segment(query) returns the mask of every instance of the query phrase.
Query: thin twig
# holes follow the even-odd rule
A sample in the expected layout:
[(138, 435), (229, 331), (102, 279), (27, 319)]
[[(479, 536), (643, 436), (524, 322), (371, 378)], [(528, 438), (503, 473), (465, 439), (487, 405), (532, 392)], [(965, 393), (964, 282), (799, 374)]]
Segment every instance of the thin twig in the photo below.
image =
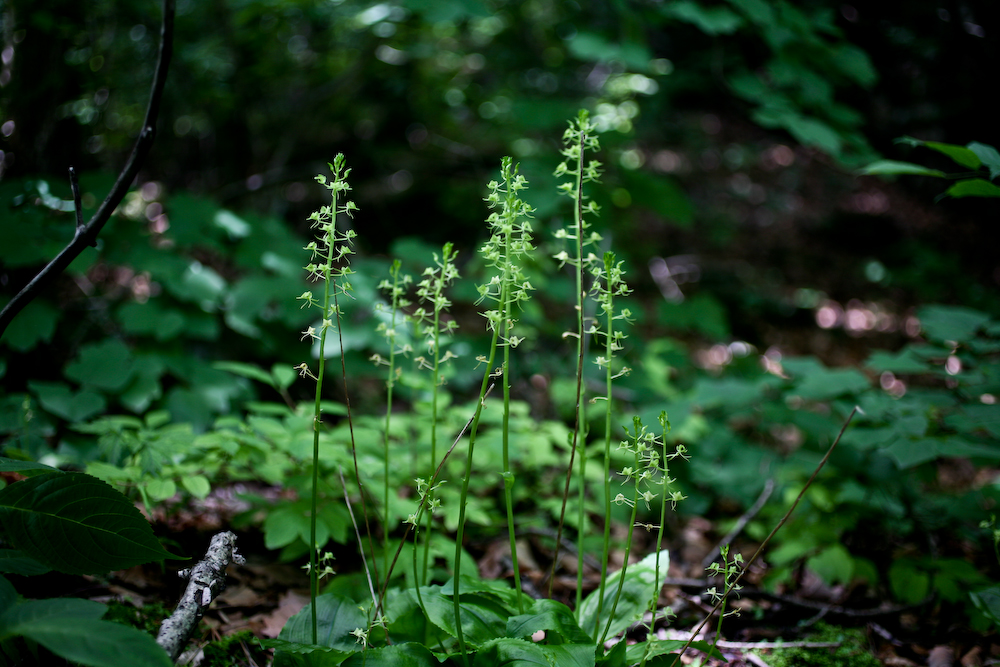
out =
[(774, 487), (774, 479), (768, 479), (762, 492), (753, 505), (741, 516), (732, 529), (715, 547), (702, 561), (702, 567), (706, 569), (719, 558), (722, 548), (728, 546), (742, 531), (749, 521), (753, 519), (762, 508), (769, 498), (773, 491)]
[[(127, 193), (153, 143), (156, 123), (173, 49), (174, 15), (174, 0), (163, 0), (163, 12), (158, 60), (146, 113), (141, 130), (130, 157), (112, 188), (97, 211), (86, 225), (81, 224), (82, 217), (80, 200), (74, 188), (74, 198), (78, 220), (74, 239), (52, 260), (9, 302), (0, 311), (0, 338), (16, 315), (20, 312), (58, 275), (89, 246), (94, 246), (103, 227)], [(73, 171), (71, 175), (71, 185), (75, 180)]]
[[(435, 471), (428, 485), (428, 492), (424, 495), (418, 508), (418, 514), (425, 511), (430, 495), (430, 491), (434, 486), (446, 462), (475, 419), (474, 414), (462, 428), (445, 454)], [(407, 527), (388, 569), (379, 597), (378, 607), (380, 608), (388, 587), (391, 574), (397, 562), (405, 543), (414, 527), (414, 523), (407, 523)], [(495, 383), (490, 383), (480, 402), (484, 403), (494, 388)]]
[[(346, 504), (354, 529), (360, 552), (364, 554), (364, 546), (363, 541), (358, 524), (355, 517), (347, 489), (342, 466), (338, 466), (338, 471)], [(366, 558), (362, 558), (362, 562), (364, 567), (370, 593), (374, 604), (378, 606), (378, 599), (375, 591), (373, 582)]]
[(788, 510), (778, 523), (761, 544), (737, 575), (727, 587), (713, 608), (695, 629), (691, 636), (677, 654), (670, 667), (675, 667), (683, 654), (689, 648), (695, 637), (724, 604), (741, 579), (749, 570), (777, 532), (785, 523), (797, 506), (831, 455), (858, 410), (856, 405), (850, 412), (837, 436)]

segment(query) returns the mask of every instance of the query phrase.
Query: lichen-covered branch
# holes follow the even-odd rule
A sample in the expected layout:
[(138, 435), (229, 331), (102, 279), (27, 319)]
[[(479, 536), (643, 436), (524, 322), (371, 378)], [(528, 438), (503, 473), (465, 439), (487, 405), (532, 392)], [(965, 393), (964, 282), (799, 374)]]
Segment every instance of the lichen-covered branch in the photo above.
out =
[(197, 623), (212, 600), (225, 589), (225, 569), (231, 563), (244, 564), (245, 560), (236, 550), (236, 535), (228, 531), (214, 536), (204, 559), (190, 570), (183, 570), (179, 574), (188, 579), (188, 585), (174, 613), (162, 623), (156, 642), (176, 661), (186, 644)]
[(163, 0), (163, 12), (158, 60), (146, 113), (140, 133), (129, 159), (112, 188), (90, 221), (84, 225), (82, 221), (75, 171), (71, 170), (71, 183), (74, 187), (74, 198), (77, 214), (76, 233), (70, 243), (0, 310), (0, 337), (17, 314), (34, 299), (41, 290), (58, 275), (89, 246), (94, 246), (101, 230), (128, 191), (152, 145), (155, 133), (155, 127), (172, 52), (174, 25), (174, 0)]

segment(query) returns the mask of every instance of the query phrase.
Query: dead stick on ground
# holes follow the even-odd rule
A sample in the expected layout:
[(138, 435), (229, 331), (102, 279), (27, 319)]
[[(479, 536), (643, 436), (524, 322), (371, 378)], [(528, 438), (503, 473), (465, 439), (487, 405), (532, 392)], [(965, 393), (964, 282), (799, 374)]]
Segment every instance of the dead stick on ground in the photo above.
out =
[(176, 661), (185, 646), (197, 623), (212, 600), (224, 590), (226, 585), (225, 576), (226, 567), (232, 562), (244, 565), (245, 559), (235, 550), (236, 536), (231, 532), (227, 531), (213, 536), (205, 558), (190, 570), (182, 570), (179, 575), (188, 579), (188, 585), (174, 613), (162, 623), (156, 642)]
[(719, 611), (741, 579), (749, 570), (777, 532), (784, 524), (790, 516), (829, 458), (859, 408), (855, 406), (846, 419), (839, 433), (814, 471), (801, 490), (791, 506), (782, 518), (761, 544), (739, 573), (727, 587), (715, 605), (709, 613), (691, 634), (691, 636), (677, 654), (670, 667), (675, 667), (684, 653), (690, 646), (694, 639), (715, 613)]

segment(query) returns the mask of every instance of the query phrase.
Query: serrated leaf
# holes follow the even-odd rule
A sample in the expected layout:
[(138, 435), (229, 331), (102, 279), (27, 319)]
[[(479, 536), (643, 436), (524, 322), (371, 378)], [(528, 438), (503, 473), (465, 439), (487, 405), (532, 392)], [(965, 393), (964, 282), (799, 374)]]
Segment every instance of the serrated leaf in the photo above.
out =
[(31, 461), (24, 461), (13, 459), (0, 457), (0, 472), (15, 472), (27, 475), (39, 474), (42, 472), (60, 472), (58, 469), (39, 463)]
[(151, 527), (132, 502), (105, 482), (84, 473), (45, 473), (10, 485), (0, 491), (0, 520), (12, 545), (50, 568), (71, 574), (98, 574), (149, 562), (178, 557), (164, 550), (153, 534)]
[(865, 367), (879, 373), (888, 371), (894, 373), (905, 374), (926, 373), (929, 369), (927, 362), (917, 355), (912, 348), (908, 347), (896, 353), (880, 350), (874, 351), (865, 363)]

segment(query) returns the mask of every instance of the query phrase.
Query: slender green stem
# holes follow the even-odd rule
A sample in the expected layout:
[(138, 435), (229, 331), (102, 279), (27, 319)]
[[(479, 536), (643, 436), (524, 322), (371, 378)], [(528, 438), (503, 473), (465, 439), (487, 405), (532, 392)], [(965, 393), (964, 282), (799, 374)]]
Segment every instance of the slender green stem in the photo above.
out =
[(469, 442), (464, 476), (462, 482), (456, 540), (453, 580), (453, 598), (455, 615), (456, 633), (460, 649), (467, 667), (470, 663), (461, 625), (460, 584), (460, 579), (466, 511), (466, 506), (473, 466), (473, 458), (475, 442), (488, 384), (491, 377), (500, 328), (496, 327), (493, 332), (490, 348), (490, 352), (481, 384), (480, 397), (469, 433)]
[[(575, 422), (570, 442), (570, 457), (566, 472), (552, 565), (548, 585), (548, 595), (551, 597), (564, 526), (574, 465), (579, 456), (579, 481), (577, 529), (578, 540), (582, 540), (585, 529), (586, 458), (585, 453), (587, 429), (583, 375), (586, 346), (585, 325), (584, 246), (599, 239), (598, 235), (584, 236), (588, 225), (584, 219), (585, 213), (596, 213), (597, 207), (591, 202), (585, 206), (584, 183), (597, 180), (599, 163), (586, 163), (585, 156), (587, 149), (598, 149), (598, 142), (586, 111), (581, 110), (564, 135), (566, 147), (561, 151), (567, 159), (556, 170), (556, 176), (573, 175), (573, 181), (561, 184), (559, 192), (569, 195), (574, 200), (574, 221), (572, 233), (567, 234), (561, 230), (556, 236), (574, 240), (574, 255), (571, 259), (564, 251), (556, 257), (574, 267), (576, 295), (576, 331), (564, 335), (577, 338), (577, 350)], [(582, 545), (578, 545), (576, 609), (581, 609), (584, 571)]]
[[(634, 527), (640, 495), (639, 486), (639, 479), (635, 479), (634, 493), (631, 505), (631, 512), (622, 567), (619, 573), (618, 585), (612, 606), (609, 612), (606, 624), (598, 642), (598, 646), (604, 645), (622, 593), (628, 567)], [(638, 445), (641, 431), (636, 421), (636, 440), (634, 444)], [(634, 459), (637, 472), (640, 465), (640, 458), (637, 450)]]
[(613, 371), (611, 361), (614, 355), (614, 324), (613, 293), (610, 280), (614, 255), (605, 258), (605, 275), (608, 282), (606, 295), (607, 300), (606, 304), (605, 373), (605, 436), (604, 459), (604, 495), (605, 513), (599, 594), (594, 633), (596, 635), (604, 601), (610, 546), (610, 535), (612, 510), (611, 481), (611, 435), (612, 413), (612, 393)]

